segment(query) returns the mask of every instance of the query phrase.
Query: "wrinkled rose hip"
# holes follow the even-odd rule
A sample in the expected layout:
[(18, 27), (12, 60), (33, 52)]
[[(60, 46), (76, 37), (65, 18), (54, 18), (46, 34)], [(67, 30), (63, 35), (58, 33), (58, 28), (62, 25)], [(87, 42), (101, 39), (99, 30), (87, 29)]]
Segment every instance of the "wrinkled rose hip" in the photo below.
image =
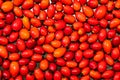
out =
[(94, 80), (120, 80), (120, 22), (120, 0), (0, 0), (0, 80), (58, 80), (89, 80), (93, 79)]

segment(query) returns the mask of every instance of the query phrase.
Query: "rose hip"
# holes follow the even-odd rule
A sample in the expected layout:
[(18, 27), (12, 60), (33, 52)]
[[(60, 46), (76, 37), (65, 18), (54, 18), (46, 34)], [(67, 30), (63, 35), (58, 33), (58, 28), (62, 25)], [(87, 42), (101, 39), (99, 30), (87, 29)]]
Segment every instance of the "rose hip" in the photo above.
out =
[(120, 80), (120, 40), (120, 0), (0, 0), (0, 80), (24, 80), (22, 79), (29, 80), (94, 80), (100, 80), (102, 79), (107, 80), (111, 79), (116, 80)]

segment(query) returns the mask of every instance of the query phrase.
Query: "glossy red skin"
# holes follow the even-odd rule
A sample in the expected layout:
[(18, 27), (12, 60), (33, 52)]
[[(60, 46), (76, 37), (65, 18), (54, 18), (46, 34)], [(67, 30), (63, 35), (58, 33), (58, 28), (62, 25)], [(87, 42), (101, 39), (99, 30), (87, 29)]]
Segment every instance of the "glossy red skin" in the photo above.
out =
[(106, 13), (107, 9), (106, 6), (102, 6), (104, 5), (100, 6), (95, 10), (95, 12), (94, 16), (98, 19), (100, 19), (104, 17)]
[(70, 38), (68, 36), (64, 36), (62, 39), (62, 45), (65, 47), (69, 45), (70, 43)]
[(35, 61), (30, 61), (28, 64), (28, 68), (31, 72), (32, 71), (35, 69), (36, 65)]
[(70, 26), (66, 26), (64, 29), (64, 34), (66, 35), (70, 35), (72, 32), (72, 28)]
[(66, 76), (70, 76), (71, 74), (71, 72), (69, 68), (67, 67), (61, 67), (61, 70), (60, 71), (62, 75)]
[(90, 61), (89, 66), (91, 69), (96, 69), (97, 67), (97, 63), (94, 61)]
[(5, 21), (4, 20), (0, 20), (0, 28), (4, 28), (5, 24)]
[(81, 50), (77, 50), (75, 53), (75, 58), (76, 62), (80, 62), (82, 60), (83, 54)]
[(86, 32), (90, 32), (91, 31), (91, 27), (88, 23), (84, 23), (84, 28)]
[(60, 40), (64, 37), (64, 34), (62, 30), (57, 30), (59, 31), (56, 31), (55, 35), (55, 39)]
[(112, 29), (110, 30), (109, 30), (107, 34), (108, 36), (108, 38), (112, 38), (116, 35), (116, 31)]
[(76, 76), (72, 75), (71, 77), (70, 75), (70, 80), (78, 80), (80, 79)]
[(113, 48), (113, 50), (111, 52), (111, 57), (115, 60), (119, 58), (120, 52), (118, 48)]
[(66, 63), (64, 59), (60, 58), (57, 58), (56, 63), (57, 65), (61, 66), (65, 66)]
[(31, 49), (32, 48), (35, 46), (36, 42), (35, 40), (31, 38), (32, 39), (29, 39), (27, 40), (25, 46), (26, 44), (26, 47)]
[(92, 44), (91, 47), (93, 50), (98, 51), (102, 49), (102, 47), (101, 43), (97, 42), (96, 42)]
[(33, 39), (39, 38), (40, 34), (39, 35), (39, 31), (36, 27), (32, 27), (30, 30), (30, 34)]
[(45, 20), (47, 16), (47, 13), (44, 11), (40, 11), (39, 18), (41, 20)]
[(35, 4), (33, 8), (33, 12), (35, 15), (39, 15), (40, 11), (40, 6), (37, 4)]
[(88, 67), (84, 67), (86, 68), (83, 68), (81, 72), (83, 76), (84, 75), (88, 75), (90, 71), (90, 68)]
[[(119, 38), (120, 28), (119, 12), (120, 4), (119, 6), (120, 0), (115, 1), (103, 0), (64, 0), (51, 0), (52, 2), (49, 0), (28, 0), (24, 1), (22, 0), (13, 0), (12, 3), (14, 6), (11, 12), (5, 12), (1, 10), (0, 15), (0, 65), (2, 70), (0, 70), (0, 80), (2, 79), (15, 80), (23, 80), (23, 76), (27, 80), (36, 80), (34, 79), (41, 80), (45, 79), (48, 80), (90, 80), (91, 78), (96, 80), (99, 79), (103, 79), (107, 80), (111, 79), (116, 80), (120, 80), (120, 75), (119, 70), (120, 72), (120, 66), (119, 62), (120, 60), (120, 36)], [(26, 40), (19, 39), (19, 32), (23, 27), (27, 29), (30, 34), (30, 39)], [(60, 47), (66, 48), (66, 52), (61, 56), (63, 57), (57, 58), (53, 53)], [(42, 59), (46, 59), (48, 63), (43, 63), (41, 68), (37, 68), (37, 64), (44, 60)], [(29, 23), (29, 28), (26, 27), (24, 22), (23, 17), (27, 17)], [(87, 5), (91, 10), (90, 15), (89, 14), (89, 8), (87, 13), (82, 8)], [(7, 1), (11, 2), (11, 0), (4, 1), (0, 0), (0, 6)], [(51, 49), (43, 47), (46, 43), (49, 45)], [(56, 47), (57, 42), (51, 43), (56, 40), (60, 45)], [(45, 69), (44, 71), (44, 67), (48, 67)], [(58, 52), (59, 54), (59, 49)]]
[(114, 62), (113, 58), (109, 55), (105, 55), (105, 60), (108, 65), (113, 65), (114, 63)]
[(16, 31), (19, 31), (22, 27), (22, 20), (19, 18), (17, 18), (17, 20), (16, 18), (12, 24), (12, 29)]
[(76, 75), (80, 74), (81, 70), (80, 69), (76, 67), (77, 68), (73, 68), (71, 71), (71, 74)]
[(40, 23), (39, 19), (35, 18), (31, 18), (31, 20), (30, 21), (33, 26), (37, 27), (41, 26), (41, 21)]
[(39, 45), (43, 44), (45, 40), (45, 36), (40, 36), (37, 41), (37, 45)]
[(94, 26), (92, 29), (92, 33), (98, 33), (99, 32), (101, 28), (98, 26)]
[(40, 46), (36, 46), (35, 45), (34, 50), (35, 53), (44, 54), (44, 51), (42, 47)]
[(93, 43), (97, 41), (98, 35), (96, 34), (91, 34), (90, 36), (89, 34), (88, 41), (89, 43)]
[(47, 19), (44, 21), (44, 25), (48, 26), (52, 26), (54, 23), (55, 22), (54, 19)]
[(99, 72), (103, 72), (106, 71), (107, 65), (105, 61), (100, 61), (98, 64), (98, 70)]
[(0, 44), (3, 45), (7, 45), (8, 43), (8, 39), (6, 37), (2, 36), (0, 36)]
[(5, 46), (0, 45), (0, 53), (1, 61), (2, 63), (2, 58), (5, 58), (3, 59), (8, 58), (8, 52)]
[(21, 53), (21, 56), (24, 58), (29, 58), (33, 55), (33, 51), (29, 49), (27, 49), (25, 50)]
[(40, 80), (44, 79), (44, 75), (43, 71), (38, 68), (39, 69), (35, 69), (34, 71), (34, 75), (36, 79)]
[(82, 42), (84, 43), (81, 43), (79, 47), (81, 50), (85, 50), (89, 48), (89, 44), (86, 42)]
[(5, 69), (8, 69), (10, 66), (10, 61), (8, 60), (4, 60), (3, 65), (2, 63), (2, 67)]
[(106, 13), (105, 19), (108, 20), (112, 20), (114, 18), (113, 14), (109, 14), (111, 13), (107, 14)]
[(18, 62), (14, 61), (10, 63), (10, 67), (9, 70), (10, 68), (10, 73), (12, 77), (14, 77), (18, 75), (20, 67), (19, 69), (19, 65)]
[(0, 13), (0, 19), (4, 19), (5, 17), (5, 16), (1, 11)]
[(50, 33), (46, 36), (45, 43), (49, 43), (54, 40), (55, 36), (55, 34), (54, 33)]
[(11, 53), (9, 56), (9, 60), (14, 61), (21, 59), (20, 58), (20, 54), (18, 53)]
[(18, 32), (12, 32), (9, 37), (9, 42), (13, 42), (17, 40), (18, 36)]
[(119, 80), (120, 78), (120, 72), (116, 72), (114, 75), (114, 76), (113, 80)]
[(34, 80), (35, 79), (34, 75), (27, 74), (25, 78), (27, 80), (31, 80), (29, 79)]
[(100, 25), (102, 28), (106, 28), (108, 24), (107, 20), (105, 19), (101, 19), (100, 21)]
[(51, 18), (53, 17), (55, 13), (55, 9), (54, 5), (49, 5), (48, 9), (47, 10), (47, 15), (50, 19)]
[(52, 80), (53, 79), (53, 75), (50, 71), (46, 71), (45, 74), (45, 79), (48, 80)]
[(59, 72), (61, 71), (55, 71), (53, 77), (54, 80), (57, 80), (55, 79), (60, 80), (61, 80), (62, 76), (63, 75)]
[(14, 79), (17, 80), (23, 80), (22, 76), (20, 75), (19, 75)]
[(97, 19), (95, 18), (88, 18), (88, 22), (90, 25), (94, 25), (94, 26), (98, 24), (99, 23)]
[(112, 70), (107, 70), (102, 74), (102, 78), (108, 79), (113, 77), (114, 75), (114, 71)]
[(64, 28), (65, 28), (66, 24), (63, 20), (60, 20), (56, 21), (54, 25), (55, 25), (56, 30), (60, 30)]
[(40, 35), (46, 36), (47, 34), (47, 28), (44, 27), (46, 26), (42, 26), (40, 29)]
[(88, 59), (84, 59), (80, 61), (79, 64), (79, 68), (85, 68), (87, 65), (88, 67), (89, 61)]
[(33, 0), (29, 0), (31, 1), (24, 1), (22, 5), (22, 8), (25, 9), (31, 9), (29, 8), (33, 7)]
[(20, 70), (20, 74), (23, 75), (27, 75), (28, 71), (28, 67), (26, 66), (21, 66)]
[(55, 61), (54, 60), (54, 56), (51, 54), (47, 54), (46, 57), (47, 60), (51, 62)]
[(105, 29), (101, 29), (98, 35), (99, 42), (100, 41), (102, 42), (106, 39), (107, 35), (107, 31)]
[(33, 54), (31, 58), (31, 60), (32, 60), (36, 62), (38, 62), (42, 60), (42, 55), (38, 54)]
[(78, 50), (79, 46), (79, 44), (77, 43), (71, 43), (69, 47), (70, 52), (71, 51), (75, 51)]
[(7, 14), (5, 18), (6, 18), (6, 23), (10, 24), (11, 23), (14, 21), (14, 14), (11, 12)]
[(3, 30), (3, 35), (6, 35), (4, 36), (10, 35), (10, 34), (12, 30), (11, 26), (10, 25), (6, 25)]
[(100, 3), (103, 4), (107, 4), (109, 0), (100, 0)]
[(29, 18), (33, 18), (34, 17), (34, 13), (32, 11), (28, 10), (23, 10), (23, 14), (27, 17)]
[(19, 65), (27, 65), (29, 63), (29, 59), (23, 58), (22, 58), (18, 61)]
[(9, 79), (10, 77), (10, 72), (8, 70), (4, 70), (2, 76), (3, 74), (4, 79)]
[(71, 24), (75, 22), (75, 17), (72, 15), (65, 15), (64, 17), (64, 21), (69, 24)]
[(63, 7), (65, 8), (63, 9), (66, 14), (72, 15), (74, 12), (73, 8), (70, 6), (67, 5)]
[(84, 0), (81, 0), (79, 1), (81, 5), (83, 5), (88, 1)]
[(118, 71), (120, 70), (120, 63), (118, 62), (116, 62), (113, 66), (113, 70)]
[(113, 10), (112, 13), (114, 15), (118, 18), (120, 18), (120, 14), (119, 16), (120, 10)]
[(96, 8), (98, 5), (98, 1), (96, 0), (89, 0), (88, 3), (88, 5), (92, 8)]
[(6, 47), (8, 51), (14, 53), (18, 51), (17, 46), (14, 44), (8, 44)]
[(79, 41), (82, 42), (88, 41), (87, 40), (88, 36), (89, 35), (85, 34), (81, 36), (80, 35)]
[(117, 44), (120, 44), (119, 40), (120, 42), (120, 37), (119, 36), (115, 36), (112, 40), (112, 45), (117, 46), (119, 45)]
[(63, 13), (61, 12), (57, 12), (56, 14), (55, 12), (54, 19), (57, 20), (58, 20), (62, 19), (63, 15)]
[(94, 51), (92, 49), (88, 49), (83, 52), (83, 56), (88, 59), (93, 57), (94, 55)]
[(57, 65), (54, 63), (50, 63), (49, 66), (49, 70), (53, 71), (53, 72), (57, 69)]
[(73, 59), (74, 57), (74, 53), (70, 51), (68, 52), (66, 52), (64, 56), (64, 59), (68, 61)]
[(71, 41), (77, 41), (79, 39), (79, 35), (77, 31), (75, 31), (71, 33), (70, 37)]
[(18, 39), (16, 43), (17, 48), (20, 52), (21, 51), (25, 50), (26, 46), (24, 41), (22, 39)]

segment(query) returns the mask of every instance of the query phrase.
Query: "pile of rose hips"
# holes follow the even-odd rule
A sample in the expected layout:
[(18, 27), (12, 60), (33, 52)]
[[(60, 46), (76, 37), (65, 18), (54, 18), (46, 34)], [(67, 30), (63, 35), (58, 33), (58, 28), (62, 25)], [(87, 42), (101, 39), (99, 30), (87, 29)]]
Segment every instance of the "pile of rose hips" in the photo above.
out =
[(58, 80), (89, 80), (91, 79), (98, 80), (102, 79), (107, 80), (120, 80), (120, 0), (51, 0), (53, 1), (47, 0), (0, 0), (0, 80)]

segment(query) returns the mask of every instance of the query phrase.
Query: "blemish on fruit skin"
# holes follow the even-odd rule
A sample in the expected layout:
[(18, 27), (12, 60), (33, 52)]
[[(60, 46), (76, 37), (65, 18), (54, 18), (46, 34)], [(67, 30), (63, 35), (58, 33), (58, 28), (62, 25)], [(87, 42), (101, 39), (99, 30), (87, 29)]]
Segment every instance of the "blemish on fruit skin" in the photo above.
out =
[(120, 20), (120, 0), (80, 0), (0, 0), (0, 79), (7, 80), (37, 80), (78, 80), (103, 79), (107, 79), (120, 80), (120, 62), (119, 64), (120, 58)]

